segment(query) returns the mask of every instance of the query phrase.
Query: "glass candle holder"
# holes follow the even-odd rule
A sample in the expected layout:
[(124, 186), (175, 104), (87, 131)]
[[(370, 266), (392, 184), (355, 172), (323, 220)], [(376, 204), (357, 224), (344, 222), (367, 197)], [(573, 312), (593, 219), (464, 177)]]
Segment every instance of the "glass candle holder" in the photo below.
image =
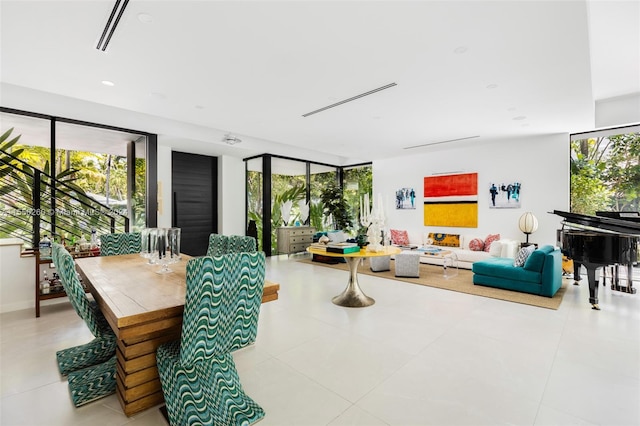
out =
[(177, 263), (180, 259), (180, 250), (181, 228), (166, 228), (167, 246), (167, 256), (169, 259), (169, 263)]

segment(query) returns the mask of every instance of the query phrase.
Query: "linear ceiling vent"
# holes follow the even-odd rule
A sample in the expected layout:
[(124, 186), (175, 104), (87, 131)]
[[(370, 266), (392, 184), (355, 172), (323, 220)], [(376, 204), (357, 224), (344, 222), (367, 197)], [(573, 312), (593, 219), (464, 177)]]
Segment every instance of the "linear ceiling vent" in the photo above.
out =
[(121, 18), (129, 0), (117, 0), (110, 15), (100, 38), (96, 47), (97, 50), (105, 51)]
[(465, 140), (472, 139), (480, 137), (479, 135), (474, 135), (476, 136), (472, 136), (454, 139), (446, 140), (435, 142), (422, 144), (413, 146), (405, 147), (402, 149), (413, 149), (428, 146), (443, 144), (448, 143)]
[(386, 85), (369, 91), (349, 98), (335, 103), (321, 108), (307, 113), (301, 116), (306, 117), (329, 109), (358, 99), (375, 93), (398, 85), (395, 83), (391, 83)]

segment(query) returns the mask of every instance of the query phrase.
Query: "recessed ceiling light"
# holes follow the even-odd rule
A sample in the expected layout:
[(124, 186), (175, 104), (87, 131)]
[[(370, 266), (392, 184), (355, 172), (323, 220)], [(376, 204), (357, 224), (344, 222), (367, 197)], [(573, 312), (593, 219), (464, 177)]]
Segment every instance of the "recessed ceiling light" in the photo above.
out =
[(115, 83), (111, 81), (107, 80), (103, 80), (101, 83), (106, 86), (112, 87), (115, 86)]
[(458, 54), (462, 54), (466, 52), (467, 52), (468, 48), (465, 46), (460, 46), (454, 49), (454, 53)]
[(145, 13), (141, 13), (137, 15), (138, 20), (142, 23), (149, 23), (153, 22), (153, 17), (150, 15)]
[(498, 85), (496, 84), (490, 84), (485, 87), (488, 89), (494, 89), (498, 87)]
[(525, 120), (526, 118), (526, 116), (517, 116), (512, 119), (518, 121), (522, 120)]

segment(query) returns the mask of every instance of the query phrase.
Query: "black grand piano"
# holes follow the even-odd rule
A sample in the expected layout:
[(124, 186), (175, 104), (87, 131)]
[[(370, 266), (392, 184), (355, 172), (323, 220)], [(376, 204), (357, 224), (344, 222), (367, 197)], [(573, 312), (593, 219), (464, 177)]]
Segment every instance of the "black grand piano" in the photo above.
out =
[(562, 228), (559, 232), (562, 253), (574, 260), (574, 279), (579, 279), (578, 271), (581, 264), (586, 266), (590, 296), (589, 300), (594, 310), (599, 310), (598, 301), (598, 291), (599, 281), (596, 273), (598, 268), (610, 265), (627, 266), (627, 286), (619, 286), (617, 278), (612, 281), (612, 289), (629, 293), (636, 293), (633, 283), (633, 265), (638, 262), (638, 258), (640, 242), (640, 217), (635, 221), (635, 215), (630, 214), (619, 216), (614, 213), (601, 216), (591, 216), (554, 210), (554, 214), (564, 217)]

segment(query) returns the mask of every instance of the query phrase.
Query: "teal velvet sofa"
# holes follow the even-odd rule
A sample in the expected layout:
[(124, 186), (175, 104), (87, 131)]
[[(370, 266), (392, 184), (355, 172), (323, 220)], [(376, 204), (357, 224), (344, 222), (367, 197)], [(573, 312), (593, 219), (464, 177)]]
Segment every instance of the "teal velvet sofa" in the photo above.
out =
[(472, 268), (474, 285), (481, 285), (551, 297), (558, 291), (562, 284), (562, 256), (560, 250), (546, 244), (532, 252), (522, 267), (513, 266), (515, 259), (495, 257), (473, 263)]

